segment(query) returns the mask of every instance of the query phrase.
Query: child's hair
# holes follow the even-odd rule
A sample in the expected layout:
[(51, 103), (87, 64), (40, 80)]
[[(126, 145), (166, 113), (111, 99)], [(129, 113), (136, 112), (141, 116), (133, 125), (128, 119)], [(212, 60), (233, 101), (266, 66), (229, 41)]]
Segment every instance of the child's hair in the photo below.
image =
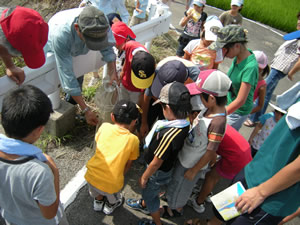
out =
[(31, 85), (26, 85), (19, 88), (8, 93), (3, 100), (2, 110), (1, 112), (2, 120), (2, 124), (6, 134), (8, 137), (20, 139), (25, 137), (29, 135), (32, 131), (40, 126), (44, 126), (49, 119), (50, 115), (53, 111), (51, 102), (47, 95), (38, 88)]
[[(219, 106), (225, 106), (227, 103), (227, 96), (217, 97), (219, 96), (214, 96), (216, 100), (216, 104)], [(206, 101), (208, 101), (209, 95), (209, 94), (202, 92), (201, 94), (205, 100)]]
[(298, 21), (300, 18), (300, 10), (297, 15)]
[(268, 64), (263, 70), (262, 75), (263, 78), (266, 78), (270, 72), (270, 68)]
[[(173, 113), (177, 120), (178, 119), (186, 119), (189, 115), (191, 113), (192, 107), (190, 103), (188, 104), (182, 104), (176, 105), (168, 104), (171, 109)], [(167, 104), (163, 103), (161, 103), (164, 109), (164, 106), (165, 108)]]
[(119, 101), (118, 101), (113, 110), (113, 114), (116, 122), (120, 124), (124, 124), (128, 125), (134, 120), (138, 119), (139, 115), (139, 110), (138, 106), (134, 103), (128, 100), (121, 100)]

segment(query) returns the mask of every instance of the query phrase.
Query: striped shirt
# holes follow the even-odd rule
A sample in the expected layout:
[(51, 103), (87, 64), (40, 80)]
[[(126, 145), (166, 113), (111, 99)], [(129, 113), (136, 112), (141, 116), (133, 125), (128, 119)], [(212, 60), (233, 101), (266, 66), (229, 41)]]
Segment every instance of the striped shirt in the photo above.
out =
[(154, 134), (154, 135), (147, 151), (145, 155), (145, 160), (149, 165), (155, 156), (160, 159), (163, 160), (163, 163), (159, 169), (165, 172), (169, 171), (172, 169), (177, 158), (178, 153), (181, 149), (184, 142), (184, 140), (188, 133), (189, 128), (188, 126), (184, 128), (175, 128), (173, 127), (164, 129)]

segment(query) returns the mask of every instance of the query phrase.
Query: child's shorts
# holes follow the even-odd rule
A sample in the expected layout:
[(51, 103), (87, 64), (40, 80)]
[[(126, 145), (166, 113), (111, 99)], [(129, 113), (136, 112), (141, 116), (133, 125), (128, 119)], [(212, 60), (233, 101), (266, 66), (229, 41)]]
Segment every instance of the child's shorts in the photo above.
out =
[(170, 171), (166, 172), (159, 170), (156, 171), (149, 179), (146, 185), (146, 186), (147, 187), (142, 190), (142, 197), (144, 200), (146, 204), (147, 209), (150, 213), (157, 212), (159, 209), (160, 205), (160, 201), (159, 197), (160, 187), (167, 184), (171, 181), (172, 173), (172, 168)]
[(88, 183), (89, 191), (90, 196), (94, 198), (95, 198), (99, 195), (105, 196), (110, 204), (114, 204), (122, 197), (120, 193), (121, 192), (119, 192), (112, 194), (107, 193), (100, 190)]

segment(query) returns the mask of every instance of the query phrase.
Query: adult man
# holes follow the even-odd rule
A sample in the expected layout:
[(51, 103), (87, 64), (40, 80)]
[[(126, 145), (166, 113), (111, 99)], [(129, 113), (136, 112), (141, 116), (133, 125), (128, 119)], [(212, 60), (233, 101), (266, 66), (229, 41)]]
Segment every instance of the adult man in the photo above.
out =
[(76, 78), (73, 69), (72, 57), (86, 54), (90, 50), (100, 50), (104, 61), (108, 63), (109, 73), (111, 77), (111, 82), (114, 80), (118, 81), (116, 73), (116, 68), (115, 61), (116, 57), (112, 47), (115, 45), (115, 41), (106, 17), (103, 12), (92, 6), (88, 6), (84, 8), (71, 9), (59, 12), (52, 17), (49, 22), (49, 31), (48, 42), (44, 50), (47, 51), (53, 52), (56, 58), (56, 62), (59, 76), (63, 90), (78, 104), (85, 116), (87, 123), (94, 125), (98, 124), (98, 120), (95, 113), (90, 110), (81, 95), (81, 87)]
[(32, 9), (17, 6), (12, 8), (0, 7), (0, 55), (6, 67), (6, 74), (19, 85), (23, 83), (25, 79), (25, 74), (23, 70), (15, 65), (11, 58), (14, 56), (23, 56), (25, 62), (28, 67), (33, 69), (41, 67), (45, 62), (45, 58), (43, 48), (47, 41), (48, 33), (48, 26), (39, 13)]

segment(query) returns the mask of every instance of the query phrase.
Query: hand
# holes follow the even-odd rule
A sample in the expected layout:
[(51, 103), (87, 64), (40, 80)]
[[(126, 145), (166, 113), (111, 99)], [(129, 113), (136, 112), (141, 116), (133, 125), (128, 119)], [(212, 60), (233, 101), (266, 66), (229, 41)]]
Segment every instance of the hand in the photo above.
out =
[(24, 70), (18, 67), (16, 67), (15, 65), (11, 67), (6, 69), (6, 73), (9, 78), (16, 82), (17, 85), (21, 85), (24, 81), (25, 79), (25, 75)]
[(287, 216), (277, 225), (282, 225), (296, 217), (296, 216), (300, 215), (300, 208), (298, 208), (298, 210), (292, 214), (288, 216)]
[(251, 138), (252, 139), (249, 138), (248, 142), (250, 145), (251, 147), (253, 139)]
[(143, 190), (145, 188), (148, 181), (148, 179), (144, 179), (143, 176), (139, 179), (139, 182), (140, 186)]
[(85, 114), (85, 116), (87, 123), (93, 126), (96, 126), (97, 125), (99, 121), (96, 114), (92, 111), (90, 110), (88, 110)]
[(143, 10), (139, 9), (137, 9), (137, 12), (140, 14), (144, 13), (143, 12)]
[(249, 189), (240, 196), (237, 200), (235, 206), (237, 209), (243, 213), (247, 211), (249, 214), (265, 200), (265, 198), (261, 193), (259, 189), (259, 187), (254, 187), (250, 189)]
[(184, 177), (186, 179), (192, 181), (196, 175), (197, 173), (193, 171), (192, 167), (191, 169), (189, 169), (185, 172)]
[(110, 83), (108, 84), (112, 85), (113, 81), (117, 81), (116, 82), (119, 86), (120, 82), (116, 73), (117, 72), (113, 72), (110, 77)]
[(289, 72), (288, 77), (288, 79), (292, 81), (293, 81), (293, 74), (292, 76)]
[(142, 123), (140, 129), (140, 130), (139, 134), (140, 132), (139, 136), (142, 138), (143, 138), (148, 134), (149, 130), (148, 124), (146, 123)]

